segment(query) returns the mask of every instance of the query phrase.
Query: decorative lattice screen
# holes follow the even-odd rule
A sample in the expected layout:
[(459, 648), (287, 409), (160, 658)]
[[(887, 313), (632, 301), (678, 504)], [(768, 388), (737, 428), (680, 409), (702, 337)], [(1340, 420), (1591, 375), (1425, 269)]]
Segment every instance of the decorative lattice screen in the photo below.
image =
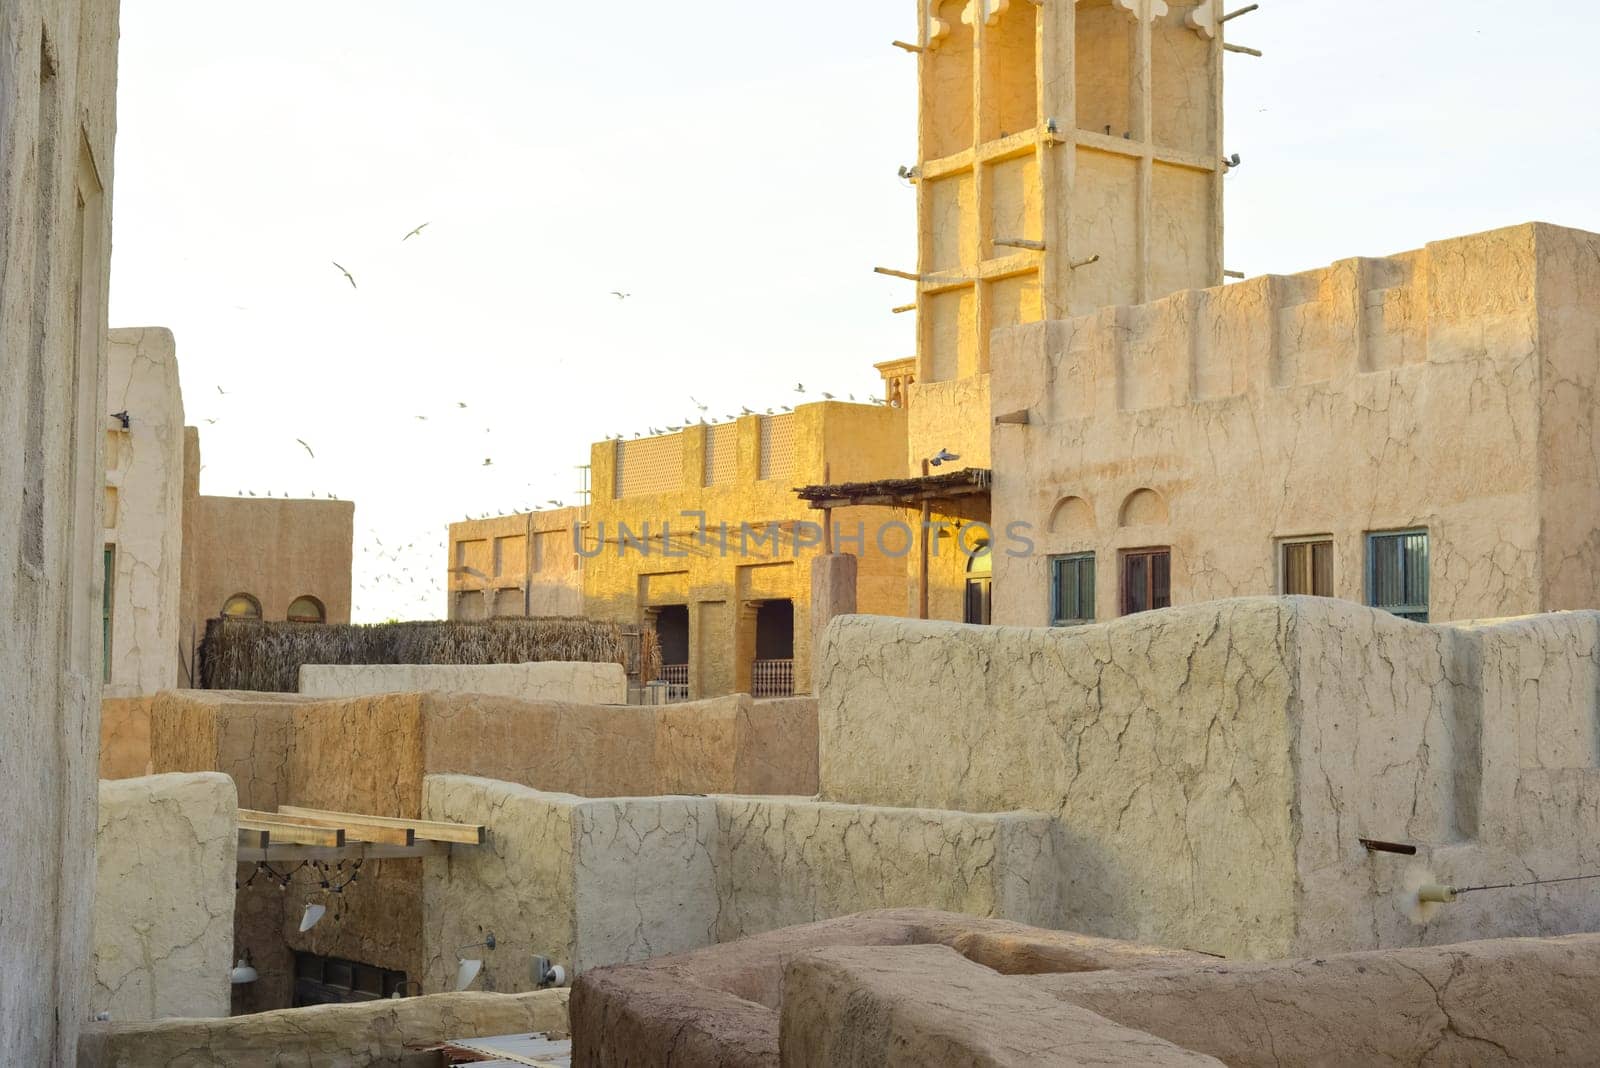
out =
[(763, 417), (760, 424), (760, 443), (759, 478), (763, 480), (788, 477), (794, 468), (796, 427), (794, 414), (790, 413), (782, 415)]
[(618, 443), (617, 452), (615, 494), (617, 498), (673, 491), (682, 488), (683, 474), (683, 435), (679, 433), (632, 441)]
[(737, 426), (731, 423), (709, 428), (706, 435), (705, 485), (710, 486), (734, 482), (737, 476)]

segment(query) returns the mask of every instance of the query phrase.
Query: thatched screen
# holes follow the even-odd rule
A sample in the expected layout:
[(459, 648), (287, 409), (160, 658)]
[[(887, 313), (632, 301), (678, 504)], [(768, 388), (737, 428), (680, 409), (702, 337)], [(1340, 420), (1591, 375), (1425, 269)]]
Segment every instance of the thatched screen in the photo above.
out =
[(659, 648), (653, 631), (629, 632), (614, 623), (577, 618), (533, 618), (478, 621), (427, 621), (365, 625), (328, 625), (224, 619), (210, 620), (200, 654), (201, 684), (204, 688), (269, 692), (297, 692), (299, 668), (304, 664), (428, 664), (473, 665), (546, 661), (617, 662), (634, 678), (654, 679), (659, 672)]

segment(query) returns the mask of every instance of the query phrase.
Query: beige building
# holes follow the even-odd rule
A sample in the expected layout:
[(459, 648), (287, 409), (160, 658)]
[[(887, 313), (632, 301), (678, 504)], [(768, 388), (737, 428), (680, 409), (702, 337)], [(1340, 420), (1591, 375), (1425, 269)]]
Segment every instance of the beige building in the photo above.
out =
[(89, 947), (94, 877), (95, 757), (103, 663), (99, 638), (103, 588), (101, 476), (115, 106), (117, 4), (112, 0), (9, 0), (0, 11), (0, 425), (0, 616), (0, 806), (8, 820), (0, 876), (0, 1044), (11, 1064), (74, 1065), (79, 1028), (89, 1011)]
[(181, 664), (179, 595), (183, 558), (184, 472), (184, 415), (173, 334), (161, 328), (111, 331), (105, 405), (105, 609), (102, 617), (106, 696), (128, 697), (176, 687)]
[(995, 618), (1000, 623), (1038, 625), (1105, 619), (1150, 607), (1271, 593), (1335, 596), (1439, 623), (1600, 605), (1595, 533), (1600, 524), (1595, 403), (1583, 384), (1595, 374), (1600, 308), (1600, 236), (1536, 224), (1441, 242), (1398, 256), (1352, 260), (1292, 277), (1270, 277), (996, 334), (993, 412), (1026, 412), (1026, 423), (995, 425), (993, 503), (997, 522), (1018, 523), (1032, 548), (1011, 544), (995, 558)]
[(450, 524), (448, 619), (475, 620), (502, 617), (579, 616), (583, 614), (582, 562), (574, 537), (574, 525), (582, 526), (583, 509), (568, 508)]
[(212, 497), (199, 495), (200, 444), (197, 429), (183, 426), (183, 406), (173, 334), (161, 327), (112, 330), (105, 396), (106, 438), (104, 569), (107, 579), (102, 615), (102, 643), (108, 696), (131, 697), (198, 683), (195, 658), (208, 621), (223, 615), (314, 623), (350, 622), (354, 504), (342, 501)]
[(355, 504), (347, 501), (203, 496), (198, 493), (199, 450), (198, 435), (191, 427), (185, 450), (184, 563), (181, 597), (181, 645), (190, 671), (208, 621), (223, 616), (309, 623), (346, 623), (350, 622)]

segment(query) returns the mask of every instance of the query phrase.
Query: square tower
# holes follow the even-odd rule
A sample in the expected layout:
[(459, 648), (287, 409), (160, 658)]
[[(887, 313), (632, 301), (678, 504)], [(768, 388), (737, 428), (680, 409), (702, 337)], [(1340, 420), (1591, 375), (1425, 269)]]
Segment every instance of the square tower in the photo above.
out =
[(925, 384), (960, 379), (988, 371), (990, 331), (1027, 322), (1086, 314), (1104, 306), (1147, 302), (1181, 289), (1216, 286), (1222, 282), (1222, 0), (919, 0), (918, 381)]

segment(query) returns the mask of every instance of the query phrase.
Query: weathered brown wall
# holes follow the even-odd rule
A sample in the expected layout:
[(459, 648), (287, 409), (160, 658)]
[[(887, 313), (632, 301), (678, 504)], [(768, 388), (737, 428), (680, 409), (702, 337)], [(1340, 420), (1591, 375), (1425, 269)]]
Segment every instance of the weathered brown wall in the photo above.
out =
[[(758, 703), (743, 695), (704, 702), (659, 707), (574, 705), (470, 694), (395, 694), (326, 700), (291, 695), (182, 690), (150, 700), (150, 759), (156, 772), (219, 770), (239, 783), (239, 807), (273, 811), (281, 803), (386, 816), (421, 817), (424, 775), (459, 774), (498, 779), (543, 790), (595, 797), (730, 793), (813, 794), (817, 787), (816, 702), (808, 697)], [(293, 950), (346, 958), (421, 976), (424, 964), (421, 860), (392, 860), (369, 863), (344, 895), (320, 895), (321, 873), (311, 868), (296, 871), (287, 890), (263, 875), (239, 891), (235, 939), (240, 951), (249, 949), (260, 978), (235, 998), (235, 1012), (259, 1011), (289, 1004)], [(308, 899), (329, 904), (329, 913), (311, 932), (297, 931), (301, 911)], [(254, 868), (247, 864), (238, 871), (243, 885)]]
[(153, 697), (103, 698), (101, 705), (99, 779), (113, 780), (150, 775), (151, 759), (150, 728)]

